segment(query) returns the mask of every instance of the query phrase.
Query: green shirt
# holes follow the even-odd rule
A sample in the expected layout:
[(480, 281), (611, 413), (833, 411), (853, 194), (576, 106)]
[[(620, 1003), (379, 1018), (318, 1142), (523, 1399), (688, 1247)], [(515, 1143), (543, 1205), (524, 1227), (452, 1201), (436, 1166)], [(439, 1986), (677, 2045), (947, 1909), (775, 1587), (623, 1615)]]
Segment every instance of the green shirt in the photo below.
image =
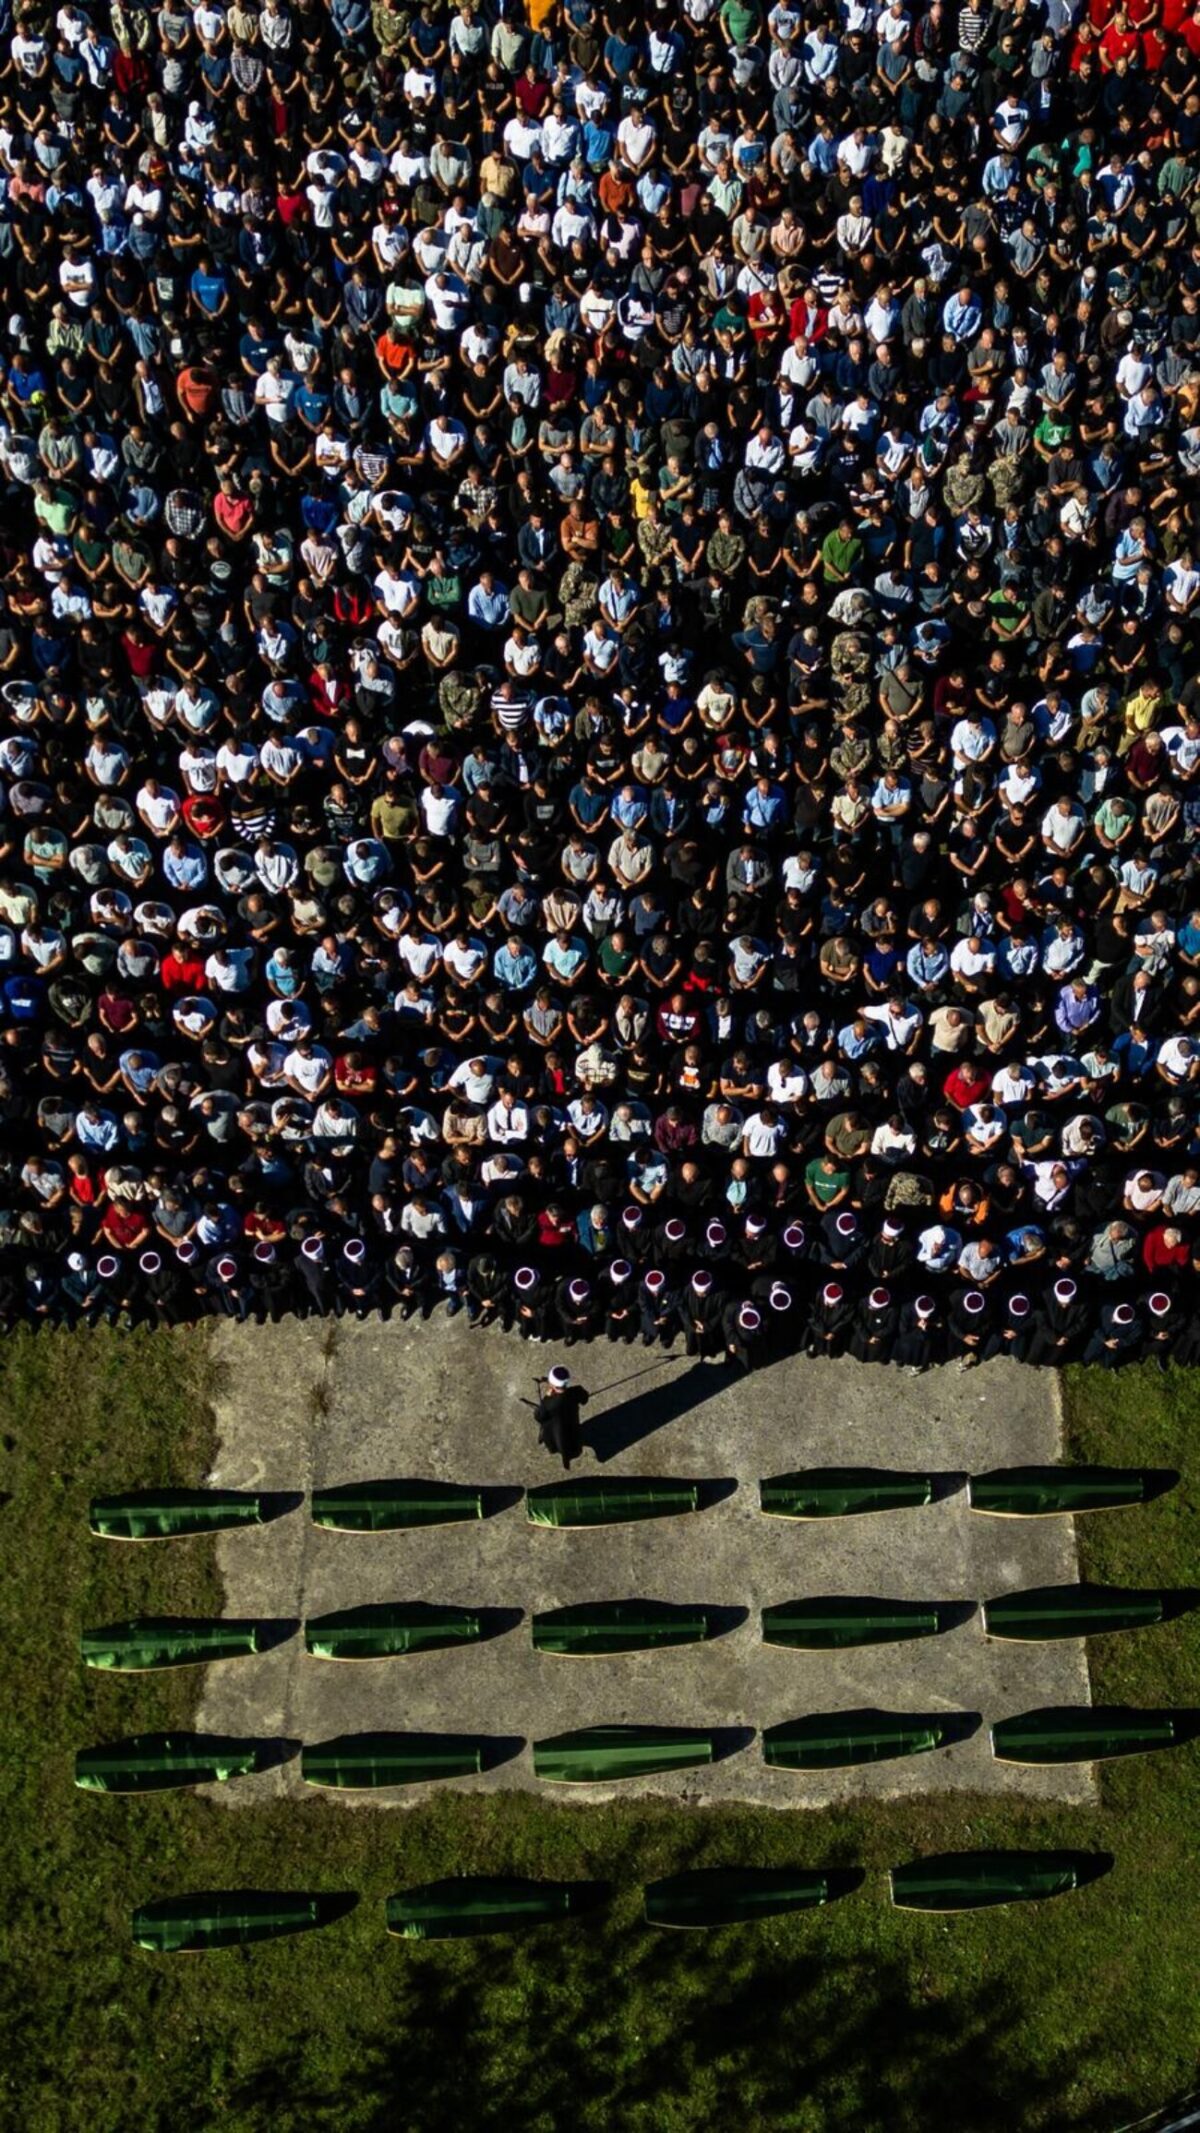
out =
[(846, 539), (835, 528), (821, 544), (821, 557), (827, 574), (847, 575), (862, 552), (862, 543), (853, 535)]
[(735, 43), (744, 44), (751, 41), (761, 22), (761, 11), (754, 0), (724, 0), (719, 17), (721, 24)]
[(627, 948), (619, 948), (614, 945), (612, 936), (608, 935), (600, 942), (597, 958), (600, 969), (604, 976), (618, 981), (623, 978), (635, 960), (633, 951)]
[(435, 609), (448, 609), (458, 606), (461, 601), (461, 581), (457, 572), (448, 572), (442, 575), (429, 575), (424, 582), (428, 604)]
[(817, 1158), (808, 1165), (804, 1174), (806, 1187), (822, 1206), (827, 1206), (839, 1197), (849, 1184), (849, 1172), (838, 1170), (831, 1175), (823, 1169), (821, 1158)]

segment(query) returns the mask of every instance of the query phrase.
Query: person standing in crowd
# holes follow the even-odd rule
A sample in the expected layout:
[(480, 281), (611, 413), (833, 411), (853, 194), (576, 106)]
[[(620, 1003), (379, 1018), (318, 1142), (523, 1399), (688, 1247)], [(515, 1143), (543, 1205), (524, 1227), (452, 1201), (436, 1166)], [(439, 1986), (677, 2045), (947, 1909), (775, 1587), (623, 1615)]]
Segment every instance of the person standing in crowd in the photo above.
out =
[(882, 9), (544, 0), (495, 9), (283, 0), (228, 11), (81, 4), (46, 39), (24, 8), (0, 24), (0, 266), (8, 331), (0, 381), (0, 1032), (0, 1314), (7, 1324), (440, 1312), (532, 1339), (673, 1342), (746, 1368), (790, 1350), (903, 1364), (1193, 1358), (1200, 1243), (1200, 512), (1197, 37), (1179, 9), (1127, 17), (1115, 0), (944, 16), (940, 0)]

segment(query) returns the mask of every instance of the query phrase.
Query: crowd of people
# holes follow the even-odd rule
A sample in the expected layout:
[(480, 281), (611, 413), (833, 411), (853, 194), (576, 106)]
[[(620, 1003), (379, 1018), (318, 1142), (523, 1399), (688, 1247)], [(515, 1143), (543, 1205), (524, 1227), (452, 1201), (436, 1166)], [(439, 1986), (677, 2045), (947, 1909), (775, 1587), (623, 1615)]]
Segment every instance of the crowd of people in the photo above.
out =
[(1199, 813), (1200, 7), (1185, 0), (526, 0), (194, 0), (0, 0), (0, 264), (7, 329), (0, 369), (0, 1030), (0, 1319), (14, 1323), (445, 1309), (544, 1339), (672, 1340), (745, 1366), (791, 1349), (905, 1363), (1200, 1358), (1200, 896), (1195, 857)]

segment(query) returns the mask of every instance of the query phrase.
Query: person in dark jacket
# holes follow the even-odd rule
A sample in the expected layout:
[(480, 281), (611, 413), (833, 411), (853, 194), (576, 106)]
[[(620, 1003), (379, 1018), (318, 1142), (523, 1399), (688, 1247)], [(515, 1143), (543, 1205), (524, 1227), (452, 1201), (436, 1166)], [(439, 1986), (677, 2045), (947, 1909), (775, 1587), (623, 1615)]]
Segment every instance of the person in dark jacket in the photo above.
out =
[(749, 1302), (738, 1303), (734, 1298), (726, 1307), (723, 1324), (726, 1361), (749, 1373), (764, 1359), (764, 1331), (762, 1315), (756, 1306)]
[(272, 1323), (279, 1323), (290, 1307), (292, 1294), (292, 1273), (278, 1246), (268, 1240), (262, 1240), (254, 1246), (248, 1270), (250, 1283), (259, 1315)]
[(853, 1298), (838, 1280), (826, 1281), (814, 1298), (810, 1312), (806, 1348), (809, 1357), (841, 1355), (853, 1327), (855, 1307)]
[(596, 1327), (599, 1315), (595, 1295), (590, 1281), (580, 1276), (561, 1279), (554, 1290), (554, 1302), (565, 1345), (569, 1346), (590, 1338)]
[(303, 1239), (297, 1263), (299, 1273), (313, 1313), (317, 1315), (326, 1315), (333, 1310), (338, 1292), (338, 1284), (329, 1263), (326, 1242), (322, 1236), (314, 1234)]
[(636, 1340), (640, 1324), (638, 1290), (633, 1263), (626, 1258), (615, 1258), (605, 1270), (603, 1311), (605, 1335), (611, 1341), (630, 1345)]
[(922, 1293), (902, 1306), (897, 1334), (893, 1347), (893, 1361), (913, 1374), (922, 1374), (941, 1359), (944, 1346), (944, 1325), (936, 1299), (928, 1293)]
[(1111, 1369), (1134, 1357), (1141, 1346), (1143, 1327), (1133, 1303), (1124, 1301), (1102, 1305), (1099, 1321), (1084, 1350), (1083, 1360), (1085, 1364)]
[(468, 1263), (466, 1289), (466, 1307), (468, 1324), (472, 1326), (486, 1326), (497, 1323), (507, 1325), (511, 1323), (510, 1284), (492, 1252), (484, 1251), (475, 1255)]
[(1086, 1336), (1090, 1319), (1089, 1305), (1072, 1277), (1062, 1274), (1050, 1287), (1035, 1310), (1036, 1324), (1029, 1351), (1029, 1361), (1040, 1364), (1049, 1363), (1059, 1367), (1076, 1359)]
[(583, 1451), (581, 1411), (591, 1398), (586, 1390), (573, 1382), (570, 1371), (563, 1365), (552, 1366), (546, 1379), (538, 1379), (539, 1397), (535, 1410), (540, 1442), (555, 1455), (561, 1457), (564, 1469), (568, 1470)]
[(951, 1358), (957, 1357), (961, 1370), (976, 1367), (982, 1362), (990, 1330), (988, 1299), (982, 1290), (973, 1288), (951, 1296), (947, 1312), (948, 1330), (948, 1351)]
[(687, 1356), (701, 1357), (714, 1352), (720, 1343), (723, 1313), (727, 1299), (723, 1290), (718, 1287), (711, 1270), (698, 1267), (676, 1298), (676, 1322), (683, 1335)]
[(890, 1360), (893, 1341), (899, 1324), (899, 1308), (887, 1287), (876, 1284), (858, 1304), (849, 1343), (849, 1351), (858, 1361), (885, 1363)]

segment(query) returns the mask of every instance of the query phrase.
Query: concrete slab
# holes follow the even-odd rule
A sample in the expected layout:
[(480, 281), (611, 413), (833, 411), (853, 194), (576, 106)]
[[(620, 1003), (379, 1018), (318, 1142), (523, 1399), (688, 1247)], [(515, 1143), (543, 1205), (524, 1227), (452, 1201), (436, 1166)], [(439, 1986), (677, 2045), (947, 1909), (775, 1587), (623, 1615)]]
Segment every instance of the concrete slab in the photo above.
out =
[[(591, 1393), (588, 1452), (573, 1472), (736, 1479), (736, 1491), (714, 1507), (685, 1517), (583, 1531), (533, 1528), (519, 1505), (481, 1523), (371, 1536), (313, 1529), (303, 1511), (259, 1532), (226, 1534), (217, 1542), (229, 1613), (298, 1616), (395, 1599), (524, 1608), (523, 1625), (489, 1644), (379, 1662), (336, 1665), (306, 1656), (299, 1636), (276, 1653), (208, 1669), (198, 1725), (221, 1732), (271, 1733), (311, 1741), (368, 1729), (467, 1732), (527, 1741), (582, 1725), (627, 1722), (760, 1728), (811, 1713), (859, 1707), (982, 1714), (979, 1733), (946, 1751), (858, 1769), (799, 1774), (768, 1769), (757, 1742), (709, 1768), (611, 1788), (537, 1786), (528, 1747), (461, 1785), (474, 1790), (534, 1789), (566, 1806), (641, 1791), (692, 1801), (734, 1801), (790, 1808), (949, 1789), (1088, 1803), (1095, 1795), (1090, 1767), (1040, 1770), (996, 1765), (987, 1749), (986, 1724), (1041, 1704), (1086, 1702), (1089, 1692), (1084, 1644), (989, 1643), (977, 1618), (935, 1639), (832, 1653), (803, 1653), (761, 1643), (759, 1609), (804, 1594), (843, 1593), (976, 1602), (1008, 1589), (1072, 1580), (1077, 1573), (1072, 1520), (1000, 1521), (969, 1512), (962, 1489), (923, 1509), (806, 1523), (762, 1516), (757, 1481), (795, 1467), (863, 1464), (961, 1473), (1060, 1456), (1056, 1380), (1006, 1363), (915, 1378), (872, 1366), (791, 1359), (745, 1379), (656, 1350), (530, 1348), (500, 1334), (437, 1321), (427, 1326), (351, 1322), (220, 1329), (219, 1457), (212, 1479), (223, 1485), (298, 1489), (398, 1474), (528, 1486), (561, 1477), (562, 1467), (536, 1444), (531, 1373), (568, 1360)], [(581, 1661), (533, 1653), (527, 1616), (546, 1607), (634, 1596), (748, 1609), (744, 1625), (706, 1646)], [(304, 1791), (296, 1762), (213, 1792), (230, 1807), (270, 1793)], [(408, 1787), (381, 1793), (324, 1795), (348, 1806), (417, 1805), (432, 1788)]]

